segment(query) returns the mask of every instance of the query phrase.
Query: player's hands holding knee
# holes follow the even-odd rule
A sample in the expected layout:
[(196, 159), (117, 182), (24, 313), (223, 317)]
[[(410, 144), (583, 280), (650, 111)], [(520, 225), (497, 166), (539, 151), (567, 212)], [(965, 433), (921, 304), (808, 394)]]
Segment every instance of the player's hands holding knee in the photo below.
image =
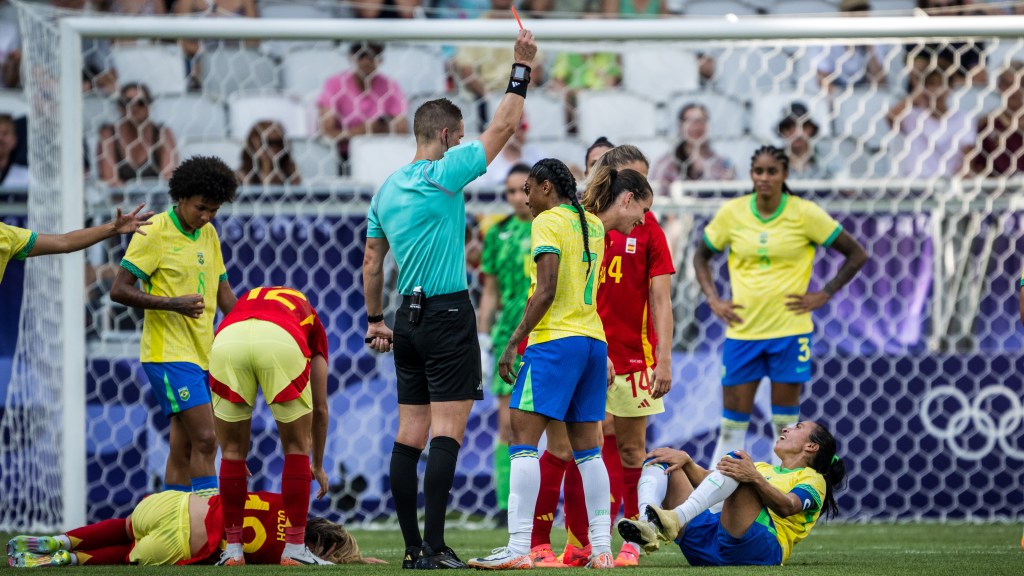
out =
[(366, 342), (372, 350), (379, 352), (389, 352), (393, 350), (393, 341), (394, 339), (393, 332), (383, 321), (369, 324), (365, 339)]
[(668, 474), (676, 470), (680, 470), (693, 460), (687, 452), (666, 447), (661, 447), (652, 451), (647, 454), (648, 463), (661, 464), (667, 464), (668, 466), (664, 473)]
[(531, 31), (524, 29), (520, 31), (514, 46), (514, 55), (516, 63), (532, 66), (533, 61), (537, 51), (537, 47), (533, 35)]
[(203, 296), (199, 294), (191, 294), (189, 295), (170, 298), (170, 310), (191, 318), (200, 318), (205, 310), (205, 301)]
[(670, 391), (672, 384), (672, 374), (670, 365), (663, 364), (659, 364), (655, 369), (653, 373), (653, 384), (651, 392), (651, 398), (658, 399), (664, 396)]
[(510, 342), (503, 351), (498, 363), (498, 372), (503, 381), (510, 384), (514, 384), (517, 376), (517, 372), (515, 364), (516, 352), (516, 348)]
[(311, 466), (311, 473), (313, 477), (317, 482), (319, 487), (316, 495), (316, 499), (320, 499), (327, 493), (329, 485), (329, 481), (326, 473), (322, 466), (321, 467)]
[(747, 482), (754, 482), (760, 479), (761, 475), (757, 471), (753, 461), (749, 454), (742, 450), (738, 450), (731, 453), (735, 456), (726, 456), (718, 463), (716, 467), (721, 473), (742, 483)]

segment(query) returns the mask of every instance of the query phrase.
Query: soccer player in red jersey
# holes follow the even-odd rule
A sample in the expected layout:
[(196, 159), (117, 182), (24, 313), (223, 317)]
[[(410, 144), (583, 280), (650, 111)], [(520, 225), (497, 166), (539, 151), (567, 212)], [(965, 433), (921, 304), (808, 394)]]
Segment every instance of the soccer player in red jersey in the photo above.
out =
[[(26, 568), (85, 565), (178, 565), (216, 562), (224, 540), (223, 495), (208, 497), (177, 491), (165, 491), (143, 499), (129, 517), (102, 521), (53, 536), (15, 536), (7, 545), (8, 563), (11, 567)], [(278, 564), (286, 545), (285, 538), (289, 523), (286, 510), (288, 506), (281, 494), (266, 492), (248, 493), (244, 501), (244, 553), (247, 564)], [(308, 549), (324, 562), (335, 564), (366, 563), (370, 564), (385, 563), (379, 559), (362, 557), (356, 539), (346, 529), (323, 518), (313, 517), (308, 520), (305, 536)]]
[(282, 478), (282, 493), (287, 496), (283, 510), (290, 524), (284, 531), (285, 546), (280, 559), (282, 565), (324, 564), (323, 560), (305, 547), (305, 531), (310, 495), (312, 450), (312, 474), (320, 486), (318, 498), (327, 492), (327, 477), (322, 465), (328, 425), (327, 391), (328, 343), (323, 324), (303, 293), (287, 287), (260, 287), (247, 292), (224, 319), (215, 336), (210, 355), (210, 378), (217, 434), (222, 453), (220, 477), (224, 525), (227, 543), (219, 565), (240, 565), (245, 563), (243, 548), (244, 507), (247, 490), (246, 458), (249, 450), (252, 412), (259, 387), (276, 421), (285, 457)]

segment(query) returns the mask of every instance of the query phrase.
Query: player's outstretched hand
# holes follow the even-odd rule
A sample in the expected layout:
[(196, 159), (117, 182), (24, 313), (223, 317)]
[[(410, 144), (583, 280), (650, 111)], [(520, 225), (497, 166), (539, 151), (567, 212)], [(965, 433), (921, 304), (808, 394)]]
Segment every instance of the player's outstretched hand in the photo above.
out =
[(709, 306), (714, 314), (722, 320), (729, 326), (731, 326), (744, 323), (742, 319), (735, 311), (745, 308), (742, 305), (736, 304), (730, 300), (715, 300), (708, 302)]
[(328, 492), (329, 483), (327, 475), (322, 466), (320, 467), (311, 466), (311, 474), (318, 484), (319, 487), (316, 495), (316, 499), (322, 498)]
[(515, 62), (519, 64), (523, 64), (531, 67), (535, 56), (537, 52), (537, 47), (532, 32), (528, 30), (524, 29), (520, 31), (514, 46), (514, 52)]
[(394, 338), (393, 332), (383, 321), (369, 324), (365, 339), (366, 342), (372, 350), (383, 353), (392, 351)]
[(363, 563), (368, 564), (387, 564), (387, 561), (378, 558), (372, 557), (363, 557), (362, 559)]
[(516, 365), (515, 367), (516, 347), (510, 342), (503, 351), (498, 363), (498, 372), (503, 381), (510, 384), (514, 384), (517, 376)]
[(653, 375), (653, 384), (651, 394), (652, 398), (657, 399), (661, 398), (667, 394), (670, 390), (672, 385), (672, 375), (670, 365), (660, 364), (655, 369)]
[(748, 482), (754, 482), (760, 479), (761, 475), (757, 471), (752, 459), (745, 451), (737, 450), (732, 453), (737, 457), (732, 457), (728, 456), (721, 459), (716, 467), (721, 473), (741, 483)]
[(786, 308), (798, 314), (809, 313), (825, 305), (832, 298), (825, 292), (809, 292), (805, 294), (792, 294), (786, 295)]
[(145, 236), (145, 231), (141, 230), (141, 227), (153, 224), (147, 220), (155, 213), (150, 211), (140, 214), (141, 209), (146, 205), (143, 203), (137, 206), (133, 211), (127, 214), (122, 214), (121, 208), (117, 208), (116, 216), (111, 223), (118, 234), (127, 234), (136, 232)]
[(186, 296), (174, 297), (170, 299), (171, 304), (170, 309), (173, 311), (188, 317), (197, 319), (201, 317), (205, 309), (205, 302), (203, 296), (199, 294), (191, 294)]
[(669, 464), (665, 472), (667, 474), (680, 469), (693, 460), (687, 452), (666, 447), (662, 447), (654, 450), (647, 454), (647, 458), (652, 463), (660, 463)]

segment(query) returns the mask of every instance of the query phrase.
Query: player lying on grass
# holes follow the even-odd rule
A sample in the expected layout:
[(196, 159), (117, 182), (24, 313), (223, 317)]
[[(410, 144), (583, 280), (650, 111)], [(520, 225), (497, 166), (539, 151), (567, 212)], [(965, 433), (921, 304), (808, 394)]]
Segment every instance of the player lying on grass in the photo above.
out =
[[(702, 469), (686, 452), (660, 447), (649, 454), (639, 487), (641, 520), (622, 519), (617, 526), (624, 540), (639, 544), (648, 553), (658, 549), (662, 540), (676, 542), (689, 564), (697, 566), (753, 565), (780, 565), (786, 562), (794, 546), (808, 535), (823, 511), (827, 518), (839, 512), (833, 494), (845, 478), (845, 464), (836, 455), (836, 441), (830, 432), (817, 423), (804, 421), (783, 429), (774, 450), (782, 462), (779, 467), (763, 462), (756, 463), (744, 451), (736, 451), (721, 460), (714, 471)], [(723, 502), (722, 512), (712, 513), (709, 508)], [(658, 508), (655, 503), (661, 503), (669, 509)]]
[[(9, 566), (23, 568), (84, 565), (165, 565), (202, 563), (211, 564), (219, 558), (224, 540), (222, 509), (219, 495), (208, 498), (180, 491), (165, 491), (145, 498), (128, 518), (106, 520), (54, 536), (16, 536), (9, 541), (7, 548)], [(286, 518), (282, 496), (274, 492), (249, 493), (245, 508), (245, 561), (249, 564), (279, 564), (285, 545)], [(344, 527), (322, 518), (310, 517), (305, 530), (306, 546), (321, 559), (337, 564), (364, 563), (370, 564), (385, 563), (377, 558), (362, 558), (356, 539)]]

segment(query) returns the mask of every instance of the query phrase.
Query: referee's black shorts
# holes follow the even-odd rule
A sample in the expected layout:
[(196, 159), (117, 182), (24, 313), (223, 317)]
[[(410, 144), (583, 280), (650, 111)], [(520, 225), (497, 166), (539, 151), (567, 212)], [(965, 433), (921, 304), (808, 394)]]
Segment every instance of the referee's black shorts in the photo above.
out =
[(410, 323), (410, 296), (405, 296), (395, 319), (393, 349), (397, 374), (399, 404), (423, 405), (432, 402), (467, 400), (483, 400), (482, 371), (475, 313), (467, 290), (426, 298), (422, 307), (419, 324)]

